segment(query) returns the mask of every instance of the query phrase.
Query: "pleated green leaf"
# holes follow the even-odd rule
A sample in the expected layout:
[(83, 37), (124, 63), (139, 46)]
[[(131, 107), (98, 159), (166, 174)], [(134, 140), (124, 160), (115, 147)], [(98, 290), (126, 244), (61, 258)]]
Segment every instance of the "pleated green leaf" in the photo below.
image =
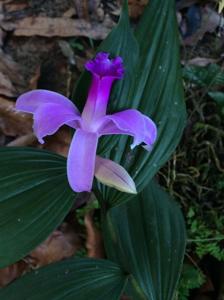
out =
[(184, 221), (179, 208), (175, 202), (155, 183), (151, 182), (146, 189), (132, 200), (124, 204), (109, 210), (104, 220), (104, 237), (107, 253), (110, 259), (118, 263), (127, 274), (133, 274), (130, 278), (128, 291), (135, 300), (141, 299), (154, 300), (169, 300), (173, 299), (174, 294), (182, 265), (183, 257), (185, 249), (186, 238)]
[(46, 151), (29, 148), (16, 148), (4, 147), (0, 149), (0, 246), (0, 268), (13, 263), (27, 254), (46, 238), (61, 222), (70, 209), (74, 201), (75, 195), (68, 185), (66, 173), (66, 159), (60, 156)]
[(9, 286), (1, 290), (0, 291), (0, 299), (3, 300), (73, 300), (119, 300), (126, 281), (126, 277), (117, 265), (109, 261), (88, 259), (72, 259), (49, 266), (26, 275)]
[[(136, 51), (129, 45), (123, 41), (128, 38), (122, 35), (121, 27), (124, 22), (118, 24), (116, 33), (120, 38), (120, 44), (116, 41), (117, 50), (115, 54), (121, 54), (126, 51), (124, 59), (125, 66), (132, 71), (132, 78), (131, 85), (129, 85), (130, 78), (125, 78), (123, 82), (123, 89), (115, 88), (110, 104), (110, 111), (120, 110), (126, 107), (139, 109), (143, 113), (151, 117), (155, 122), (158, 128), (158, 136), (157, 141), (150, 153), (138, 146), (133, 152), (130, 148), (131, 139), (126, 137), (120, 137), (117, 142), (106, 156), (124, 166), (133, 178), (136, 184), (137, 190), (140, 192), (159, 169), (169, 158), (172, 153), (179, 142), (183, 129), (185, 125), (186, 113), (185, 105), (183, 99), (182, 82), (179, 61), (179, 40), (176, 19), (176, 12), (173, 0), (163, 0), (159, 1), (153, 0), (149, 3), (135, 32), (139, 47), (139, 54), (137, 63), (131, 58), (131, 53)], [(131, 198), (129, 195), (120, 193), (101, 185), (100, 188), (103, 199), (109, 201), (110, 205), (116, 205)], [(105, 50), (109, 51), (108, 43), (104, 42)], [(111, 50), (115, 48), (111, 40)], [(129, 90), (128, 94), (125, 92), (128, 85)], [(128, 28), (128, 21), (126, 18), (126, 28)], [(129, 39), (129, 43), (133, 43), (133, 39)]]
[[(125, 69), (125, 76), (123, 80), (116, 81), (109, 103), (108, 112), (112, 113), (120, 110), (130, 108), (132, 105), (131, 99), (128, 99), (128, 94), (132, 85), (134, 84), (134, 67), (137, 62), (139, 53), (139, 47), (136, 39), (130, 27), (127, 2), (124, 1), (123, 7), (119, 21), (117, 25), (111, 32), (108, 36), (101, 44), (97, 51), (97, 52), (104, 51), (109, 52), (113, 56), (120, 55), (124, 61)], [(88, 89), (91, 81), (91, 77), (88, 71), (84, 71), (80, 78), (76, 88), (73, 96), (74, 102), (80, 110), (82, 110), (86, 101)], [(120, 139), (116, 136), (107, 136), (101, 138), (98, 149), (98, 153), (106, 157), (109, 157), (110, 153), (106, 153), (114, 147)]]
[[(137, 190), (140, 192), (165, 162), (167, 161), (179, 142), (183, 129), (185, 125), (186, 113), (183, 97), (182, 84), (182, 76), (180, 71), (179, 44), (179, 39), (176, 19), (175, 0), (151, 0), (146, 8), (134, 35), (130, 26), (126, 0), (124, 3), (122, 13), (118, 25), (109, 35), (98, 50), (110, 52), (112, 56), (119, 55), (123, 57), (126, 72), (123, 80), (116, 82), (111, 96), (108, 112), (112, 113), (118, 111), (128, 108), (135, 108), (153, 119), (158, 127), (158, 138), (151, 152), (148, 152), (140, 146), (133, 150), (130, 149), (131, 139), (125, 136), (113, 137), (112, 136), (101, 139), (99, 150), (99, 154), (111, 159), (121, 164), (129, 173), (133, 178), (136, 184)], [(108, 187), (98, 184), (98, 189), (103, 200), (109, 202), (109, 206), (114, 206), (130, 199), (130, 195), (125, 194)], [(85, 98), (82, 98), (83, 90), (88, 90), (87, 83), (81, 80), (82, 84), (78, 85), (76, 95), (77, 102), (85, 103)]]

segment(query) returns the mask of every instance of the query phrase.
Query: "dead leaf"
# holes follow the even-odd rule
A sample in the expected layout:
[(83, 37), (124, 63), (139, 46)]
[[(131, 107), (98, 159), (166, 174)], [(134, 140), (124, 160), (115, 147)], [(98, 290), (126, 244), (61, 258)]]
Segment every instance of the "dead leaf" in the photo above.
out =
[[(129, 13), (130, 17), (135, 19), (136, 18), (140, 17), (142, 14), (146, 5), (148, 4), (149, 0), (128, 0)], [(117, 1), (119, 5), (119, 10), (113, 11), (112, 9), (112, 14), (116, 15), (120, 15), (122, 3), (124, 2), (121, 0), (117, 0)]]
[(21, 147), (33, 145), (35, 143), (37, 143), (37, 139), (33, 133), (31, 133), (26, 135), (25, 135), (17, 138), (11, 142), (10, 142), (5, 146), (12, 147)]
[(58, 43), (59, 46), (64, 56), (67, 58), (70, 65), (74, 65), (76, 64), (74, 52), (71, 46), (67, 41), (63, 40), (59, 40)]
[(82, 19), (89, 20), (89, 11), (88, 2), (90, 1), (84, 0), (83, 1), (77, 0), (73, 0), (75, 6), (79, 19)]
[(29, 114), (21, 113), (15, 110), (15, 103), (4, 98), (0, 96), (0, 130), (7, 136), (19, 136), (31, 133), (32, 131), (32, 118)]
[(131, 298), (125, 295), (122, 295), (120, 300), (133, 300)]
[(74, 16), (76, 13), (76, 9), (74, 7), (70, 7), (68, 10), (63, 13), (62, 17), (66, 18), (70, 18)]
[(0, 47), (2, 47), (4, 42), (5, 35), (6, 35), (4, 31), (0, 28)]
[(21, 11), (28, 8), (28, 4), (27, 1), (20, 0), (19, 3), (15, 1), (6, 1), (10, 3), (5, 3), (4, 8), (4, 10), (8, 13), (10, 12)]
[(0, 270), (0, 287), (4, 287), (5, 286), (14, 280), (19, 277), (26, 272), (29, 268), (27, 264), (23, 261), (20, 261), (16, 263)]
[[(19, 64), (12, 59), (12, 57), (5, 53), (0, 49), (0, 94), (9, 97), (16, 97), (20, 95), (22, 93), (30, 89), (36, 88), (38, 79), (40, 75), (40, 68), (39, 66), (34, 70), (32, 74), (27, 75), (26, 67)], [(27, 77), (26, 79), (24, 78)]]
[(14, 62), (10, 56), (6, 54), (0, 49), (0, 94), (10, 97), (14, 97), (18, 96), (18, 91), (20, 84), (20, 82), (24, 82), (21, 74), (21, 69), (19, 65), (15, 62)]
[(105, 15), (102, 3), (102, 1), (98, 0), (90, 0), (92, 1), (86, 0), (81, 1), (77, 0), (73, 0), (77, 13), (79, 19), (84, 19), (88, 21), (92, 20), (93, 21), (99, 22), (103, 22)]
[(182, 61), (183, 64), (186, 65), (190, 66), (192, 65), (197, 66), (201, 66), (203, 67), (208, 65), (212, 63), (216, 63), (217, 61), (217, 59), (210, 58), (200, 57), (196, 57), (194, 58), (189, 60), (185, 62)]
[(75, 208), (79, 208), (84, 205), (90, 203), (92, 200), (92, 193), (88, 192), (80, 192), (82, 193), (78, 193), (76, 197), (75, 205), (74, 206)]
[(129, 12), (131, 17), (133, 18), (137, 18), (142, 15), (143, 11), (144, 11), (144, 9), (148, 2), (148, 0), (130, 0), (128, 1), (129, 7)]
[(26, 89), (32, 90), (37, 88), (37, 84), (40, 77), (40, 72), (41, 68), (39, 64), (35, 69), (33, 73), (29, 76), (28, 88)]
[(81, 246), (81, 240), (78, 234), (76, 233), (75, 228), (67, 223), (63, 223), (59, 229), (54, 231), (47, 239), (47, 240), (39, 246), (26, 257), (25, 256), (24, 260), (27, 264), (33, 268), (38, 268), (63, 259), (73, 256), (76, 252)]
[(3, 287), (30, 270), (35, 269), (66, 258), (73, 256), (77, 250), (81, 247), (81, 240), (79, 236), (76, 232), (73, 226), (67, 223), (63, 223), (58, 230), (56, 230), (49, 236), (45, 242), (44, 242), (22, 260), (12, 265), (0, 270), (0, 287)]
[(70, 145), (72, 137), (72, 135), (71, 131), (68, 127), (64, 126), (58, 132), (52, 136), (49, 136), (46, 141), (46, 144), (44, 144), (44, 149), (46, 149), (59, 154), (65, 157), (67, 157), (68, 152)]
[(87, 213), (84, 218), (84, 222), (86, 229), (87, 235), (86, 242), (86, 246), (88, 253), (88, 257), (99, 258), (104, 258), (105, 256), (103, 241), (101, 233), (96, 227), (93, 220), (94, 210)]
[(57, 36), (62, 37), (85, 36), (94, 39), (104, 39), (110, 31), (113, 26), (113, 23), (106, 22), (100, 23), (91, 23), (81, 19), (74, 19), (64, 18), (56, 17), (58, 18), (42, 17), (27, 17), (13, 21), (2, 21), (1, 27), (7, 31), (12, 31), (15, 36), (36, 36), (52, 37)]
[(199, 29), (192, 35), (184, 40), (183, 43), (186, 45), (195, 45), (198, 41), (202, 39), (206, 32), (214, 32), (218, 26), (219, 27), (223, 29), (224, 29), (224, 17), (218, 14), (219, 13), (208, 6), (204, 6), (206, 7), (202, 8), (202, 16), (201, 25)]

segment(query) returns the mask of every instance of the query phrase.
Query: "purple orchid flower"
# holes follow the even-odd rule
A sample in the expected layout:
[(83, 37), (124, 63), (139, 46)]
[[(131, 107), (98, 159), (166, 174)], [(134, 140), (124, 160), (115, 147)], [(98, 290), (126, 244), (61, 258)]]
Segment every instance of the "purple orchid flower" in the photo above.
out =
[(97, 146), (99, 138), (104, 135), (120, 134), (131, 135), (134, 139), (131, 149), (144, 142), (149, 149), (155, 141), (157, 133), (156, 127), (152, 120), (135, 109), (130, 109), (110, 115), (106, 115), (106, 111), (112, 85), (114, 80), (123, 78), (124, 71), (122, 57), (117, 57), (111, 60), (108, 53), (101, 52), (96, 55), (95, 59), (88, 61), (85, 66), (88, 71), (92, 73), (92, 80), (87, 100), (81, 115), (74, 104), (67, 98), (57, 93), (46, 90), (36, 90), (25, 93), (18, 98), (16, 105), (17, 110), (34, 114), (34, 122), (33, 129), (40, 143), (44, 143), (43, 138), (48, 135), (52, 135), (64, 124), (76, 129), (69, 150), (67, 164), (67, 174), (69, 183), (72, 189), (77, 192), (87, 191), (91, 191), (95, 171)]

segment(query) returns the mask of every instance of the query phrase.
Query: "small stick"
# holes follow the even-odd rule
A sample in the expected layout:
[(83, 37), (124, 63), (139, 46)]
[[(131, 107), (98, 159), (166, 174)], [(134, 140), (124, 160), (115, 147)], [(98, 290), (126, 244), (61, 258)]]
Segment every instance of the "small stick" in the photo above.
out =
[(29, 134), (21, 136), (10, 142), (5, 146), (8, 146), (10, 147), (15, 146), (27, 146), (33, 144), (37, 140), (34, 134), (32, 133)]

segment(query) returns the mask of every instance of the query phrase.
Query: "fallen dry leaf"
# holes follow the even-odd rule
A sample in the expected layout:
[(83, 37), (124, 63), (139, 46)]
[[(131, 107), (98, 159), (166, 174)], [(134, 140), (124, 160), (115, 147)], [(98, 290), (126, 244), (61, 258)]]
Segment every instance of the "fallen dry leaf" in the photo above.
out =
[(34, 72), (33, 71), (31, 75), (30, 73), (28, 84), (25, 90), (25, 91), (30, 90), (36, 89), (37, 88), (37, 84), (41, 74), (40, 75), (41, 71), (41, 68), (39, 64), (35, 69)]
[(76, 64), (74, 51), (73, 50), (71, 46), (67, 41), (63, 40), (59, 40), (58, 43), (59, 46), (64, 56), (67, 58), (70, 65), (74, 65)]
[(20, 83), (23, 82), (23, 78), (21, 74), (21, 69), (19, 65), (8, 55), (6, 54), (0, 49), (0, 94), (10, 97), (14, 97), (18, 96), (18, 91), (20, 87)]
[(19, 136), (28, 134), (32, 132), (32, 117), (28, 114), (22, 113), (15, 111), (14, 106), (15, 108), (15, 103), (4, 98), (0, 96), (0, 131), (6, 135), (7, 136)]
[(19, 137), (8, 143), (6, 146), (13, 147), (21, 147), (33, 145), (35, 143), (37, 143), (37, 139), (33, 133), (29, 133), (29, 134)]
[(2, 21), (1, 27), (7, 31), (13, 31), (14, 36), (36, 36), (53, 37), (55, 36), (62, 37), (85, 36), (94, 39), (104, 39), (110, 31), (113, 26), (113, 23), (106, 22), (100, 23), (91, 23), (81, 19), (74, 19), (55, 17), (57, 18), (43, 17), (27, 17), (14, 21)]
[(134, 300), (129, 297), (125, 295), (122, 295), (120, 300)]
[(190, 65), (197, 66), (201, 66), (203, 67), (208, 65), (212, 63), (216, 63), (217, 61), (217, 59), (210, 58), (200, 57), (196, 57), (192, 59), (191, 59), (185, 62), (183, 61), (181, 62), (185, 65), (192, 66)]
[(62, 17), (67, 18), (69, 18), (73, 17), (76, 13), (76, 11), (75, 7), (71, 7), (63, 13)]
[(105, 18), (105, 14), (101, 0), (85, 0), (81, 1), (77, 0), (73, 0), (74, 2), (77, 13), (79, 19), (84, 19), (88, 21), (93, 20), (91, 21), (102, 22)]
[(73, 0), (74, 2), (75, 7), (79, 18), (82, 19), (90, 20), (89, 19), (89, 4), (88, 2), (90, 1), (84, 0), (83, 1), (77, 0)]
[(195, 45), (198, 41), (202, 39), (206, 32), (214, 32), (218, 26), (219, 27), (223, 29), (224, 29), (224, 17), (222, 17), (219, 13), (208, 6), (205, 6), (202, 10), (202, 16), (201, 25), (199, 29), (192, 35), (189, 37), (185, 39), (184, 38), (183, 44), (188, 45)]
[(3, 287), (30, 270), (38, 268), (63, 259), (68, 258), (74, 255), (77, 250), (81, 247), (81, 240), (79, 236), (76, 232), (74, 227), (67, 223), (63, 223), (58, 230), (56, 230), (49, 236), (45, 242), (44, 242), (22, 260), (18, 262), (3, 269), (0, 269), (0, 287)]
[(94, 210), (87, 213), (84, 218), (84, 222), (86, 229), (87, 234), (86, 237), (86, 246), (88, 254), (87, 253), (88, 257), (99, 258), (103, 258), (106, 256), (105, 255), (102, 236), (100, 231), (97, 229), (93, 219), (94, 211)]
[[(37, 86), (37, 82), (40, 75), (40, 67), (38, 66), (34, 72), (27, 77), (26, 70), (25, 66), (19, 64), (12, 59), (12, 57), (5, 53), (0, 49), (0, 94), (9, 97), (16, 97), (18, 96), (22, 93), (30, 89), (36, 88)], [(26, 76), (27, 78), (25, 79)]]
[(0, 287), (4, 287), (5, 286), (14, 280), (19, 277), (26, 272), (29, 268), (27, 264), (23, 261), (20, 261), (16, 263), (0, 270)]
[(13, 1), (3, 1), (7, 3), (4, 4), (4, 11), (6, 11), (8, 13), (18, 11), (22, 11), (20, 10), (27, 9), (28, 7), (28, 2), (26, 1), (20, 0), (19, 2)]
[(129, 9), (129, 13), (132, 18), (137, 18), (142, 15), (143, 12), (145, 7), (147, 4), (149, 0), (130, 0), (128, 1)]
[(88, 192), (81, 192), (83, 193), (78, 193), (76, 197), (76, 202), (75, 200), (74, 208), (79, 208), (86, 204), (87, 204), (92, 201), (92, 193)]
[(56, 230), (49, 236), (45, 242), (44, 242), (28, 255), (24, 260), (27, 264), (33, 268), (38, 268), (63, 259), (73, 256), (76, 252), (81, 246), (81, 240), (78, 234), (76, 233), (75, 228), (67, 223), (63, 223), (58, 230)]
[(4, 39), (6, 34), (5, 33), (0, 27), (0, 47), (2, 47), (4, 43)]
[(64, 125), (58, 132), (52, 136), (49, 136), (47, 139), (45, 144), (44, 144), (43, 148), (59, 154), (65, 157), (67, 157), (68, 152), (72, 137), (71, 129), (65, 126)]

